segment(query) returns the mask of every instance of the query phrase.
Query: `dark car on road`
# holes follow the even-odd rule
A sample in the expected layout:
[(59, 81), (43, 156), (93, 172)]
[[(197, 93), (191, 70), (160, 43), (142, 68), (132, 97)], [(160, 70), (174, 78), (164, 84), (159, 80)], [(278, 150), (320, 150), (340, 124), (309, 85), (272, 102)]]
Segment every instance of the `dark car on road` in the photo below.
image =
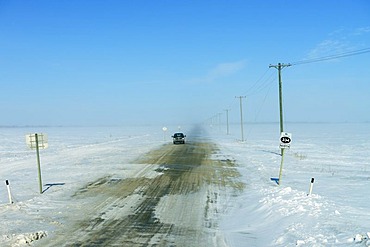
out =
[(185, 144), (185, 137), (187, 136), (182, 133), (176, 133), (172, 136), (173, 140), (173, 144)]

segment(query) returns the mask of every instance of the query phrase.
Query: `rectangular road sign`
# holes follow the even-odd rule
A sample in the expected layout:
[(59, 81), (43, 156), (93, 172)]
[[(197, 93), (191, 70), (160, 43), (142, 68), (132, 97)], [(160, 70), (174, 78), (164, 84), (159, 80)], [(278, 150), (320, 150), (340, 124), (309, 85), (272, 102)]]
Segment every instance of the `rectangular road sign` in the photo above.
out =
[(40, 134), (30, 134), (26, 135), (26, 142), (29, 148), (34, 149), (36, 149), (36, 135), (37, 135), (38, 148), (40, 149), (44, 149), (48, 148), (48, 141), (47, 134), (40, 133)]
[(284, 149), (285, 148), (290, 148), (291, 141), (292, 135), (291, 133), (282, 132), (280, 138), (280, 148)]

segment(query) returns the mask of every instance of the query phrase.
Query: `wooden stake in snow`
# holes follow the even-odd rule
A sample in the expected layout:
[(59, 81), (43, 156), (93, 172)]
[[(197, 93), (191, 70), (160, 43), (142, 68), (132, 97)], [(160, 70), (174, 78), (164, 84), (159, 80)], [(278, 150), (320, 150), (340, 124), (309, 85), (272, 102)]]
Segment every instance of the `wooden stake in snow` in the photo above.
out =
[(311, 178), (310, 186), (309, 189), (309, 193), (306, 195), (308, 196), (312, 194), (313, 185), (314, 181), (314, 178)]
[(8, 180), (5, 181), (6, 183), (8, 194), (9, 200), (9, 204), (12, 204), (13, 202), (11, 193), (10, 186)]

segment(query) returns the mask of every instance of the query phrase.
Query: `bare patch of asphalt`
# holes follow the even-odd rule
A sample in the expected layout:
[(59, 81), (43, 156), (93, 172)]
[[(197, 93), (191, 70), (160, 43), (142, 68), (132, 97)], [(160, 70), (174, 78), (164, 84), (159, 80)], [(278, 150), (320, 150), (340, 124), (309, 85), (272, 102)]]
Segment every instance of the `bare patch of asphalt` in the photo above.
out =
[(235, 162), (231, 159), (215, 157), (219, 152), (215, 144), (195, 141), (180, 145), (165, 144), (159, 149), (150, 152), (132, 163), (135, 164), (144, 164), (142, 170), (134, 176), (122, 179), (111, 177), (105, 177), (91, 183), (77, 191), (71, 199), (75, 204), (81, 202), (74, 219), (70, 219), (73, 223), (56, 231), (54, 235), (49, 237), (45, 240), (39, 242), (40, 246), (178, 246), (228, 246), (219, 230), (218, 223), (227, 207), (226, 201), (230, 201), (230, 197), (235, 196), (244, 188), (244, 184), (240, 182)]

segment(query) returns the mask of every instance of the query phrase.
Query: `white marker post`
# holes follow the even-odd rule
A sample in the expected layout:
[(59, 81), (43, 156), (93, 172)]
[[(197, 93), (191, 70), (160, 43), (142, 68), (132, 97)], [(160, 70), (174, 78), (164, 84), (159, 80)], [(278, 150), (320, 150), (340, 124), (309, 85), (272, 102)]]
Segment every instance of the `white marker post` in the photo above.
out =
[(309, 189), (309, 193), (306, 195), (308, 196), (312, 194), (313, 185), (314, 181), (314, 178), (311, 178), (310, 186)]
[(42, 187), (41, 170), (40, 161), (39, 149), (45, 149), (48, 147), (47, 136), (46, 134), (39, 134), (35, 133), (37, 134), (32, 134), (26, 135), (26, 142), (30, 149), (36, 149), (36, 150), (38, 169), (39, 186), (40, 194), (44, 193), (43, 192)]
[(5, 181), (6, 183), (8, 194), (9, 200), (9, 204), (13, 204), (12, 196), (11, 193), (10, 186), (8, 180)]

